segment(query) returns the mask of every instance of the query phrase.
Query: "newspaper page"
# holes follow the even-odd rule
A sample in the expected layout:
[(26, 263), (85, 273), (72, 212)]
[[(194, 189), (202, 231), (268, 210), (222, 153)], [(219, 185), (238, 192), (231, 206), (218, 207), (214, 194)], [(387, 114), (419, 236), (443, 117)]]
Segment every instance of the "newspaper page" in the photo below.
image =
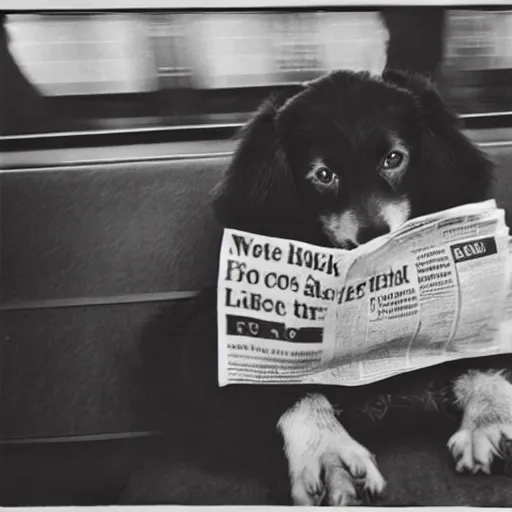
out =
[(218, 288), (218, 329), (219, 385), (240, 384), (290, 384), (309, 383), (354, 386), (371, 383), (402, 373), (456, 359), (512, 352), (512, 243), (503, 210), (492, 200), (459, 207), (408, 221), (398, 230), (349, 251), (337, 248), (319, 247), (297, 241), (267, 237), (230, 229), (225, 230), (221, 248)]

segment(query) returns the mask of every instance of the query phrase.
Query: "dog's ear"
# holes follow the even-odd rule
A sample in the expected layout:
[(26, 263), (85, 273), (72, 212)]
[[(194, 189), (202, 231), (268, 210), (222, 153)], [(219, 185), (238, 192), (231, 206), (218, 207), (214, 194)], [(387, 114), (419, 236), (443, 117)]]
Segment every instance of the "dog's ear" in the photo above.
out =
[(279, 110), (291, 94), (273, 96), (265, 102), (241, 131), (239, 143), (231, 162), (220, 182), (212, 192), (212, 204), (215, 216), (223, 226), (270, 234), (277, 230), (279, 224), (291, 222), (298, 209), (298, 202), (293, 175), (290, 170), (286, 155), (281, 143), (277, 127)]
[(419, 113), (421, 125), (420, 146), (420, 165), (423, 171), (415, 177), (420, 192), (436, 209), (443, 209), (460, 204), (479, 201), (487, 198), (492, 181), (492, 164), (487, 158), (462, 132), (458, 117), (452, 109), (444, 102), (431, 81), (421, 75), (387, 69), (382, 76), (383, 81), (405, 90), (413, 95)]

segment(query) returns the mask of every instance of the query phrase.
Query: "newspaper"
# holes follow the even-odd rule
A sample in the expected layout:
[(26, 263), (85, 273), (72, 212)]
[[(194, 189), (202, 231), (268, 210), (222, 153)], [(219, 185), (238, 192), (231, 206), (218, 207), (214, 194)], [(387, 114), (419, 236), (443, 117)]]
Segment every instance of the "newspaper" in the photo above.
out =
[(225, 229), (221, 248), (218, 288), (218, 351), (219, 385), (242, 384), (294, 384), (305, 383), (356, 386), (378, 381), (398, 374), (456, 359), (512, 352), (512, 243), (503, 211), (492, 200), (466, 205), (408, 221), (398, 230), (349, 251), (337, 248), (325, 248), (290, 240), (267, 237), (230, 229)]

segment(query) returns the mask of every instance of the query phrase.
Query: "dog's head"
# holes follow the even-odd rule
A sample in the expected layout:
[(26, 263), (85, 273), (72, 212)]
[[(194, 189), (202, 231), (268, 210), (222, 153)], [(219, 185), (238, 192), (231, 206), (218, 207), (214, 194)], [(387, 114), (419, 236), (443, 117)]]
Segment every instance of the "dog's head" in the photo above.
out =
[(242, 131), (240, 142), (230, 166), (215, 191), (214, 208), (217, 217), (224, 226), (268, 235), (301, 240), (312, 243), (351, 248), (398, 227), (410, 218), (486, 198), (491, 179), (490, 164), (481, 152), (461, 133), (456, 116), (443, 102), (431, 84), (421, 77), (389, 70), (378, 78), (365, 73), (337, 71), (304, 85), (298, 93), (289, 97), (274, 97), (264, 104)]

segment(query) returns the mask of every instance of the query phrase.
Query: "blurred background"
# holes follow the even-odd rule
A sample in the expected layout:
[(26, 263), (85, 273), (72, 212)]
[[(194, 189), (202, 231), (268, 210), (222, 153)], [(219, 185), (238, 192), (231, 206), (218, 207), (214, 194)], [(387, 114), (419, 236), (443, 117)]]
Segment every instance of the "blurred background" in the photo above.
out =
[(433, 76), (445, 97), (460, 114), (505, 112), (512, 109), (512, 6), (508, 9), (388, 8), (372, 11), (301, 11), (177, 12), (25, 14), (3, 16), (1, 74), (4, 78), (2, 135), (42, 132), (241, 122), (271, 90), (289, 87), (335, 68), (382, 70), (388, 58), (391, 66), (422, 71)]

